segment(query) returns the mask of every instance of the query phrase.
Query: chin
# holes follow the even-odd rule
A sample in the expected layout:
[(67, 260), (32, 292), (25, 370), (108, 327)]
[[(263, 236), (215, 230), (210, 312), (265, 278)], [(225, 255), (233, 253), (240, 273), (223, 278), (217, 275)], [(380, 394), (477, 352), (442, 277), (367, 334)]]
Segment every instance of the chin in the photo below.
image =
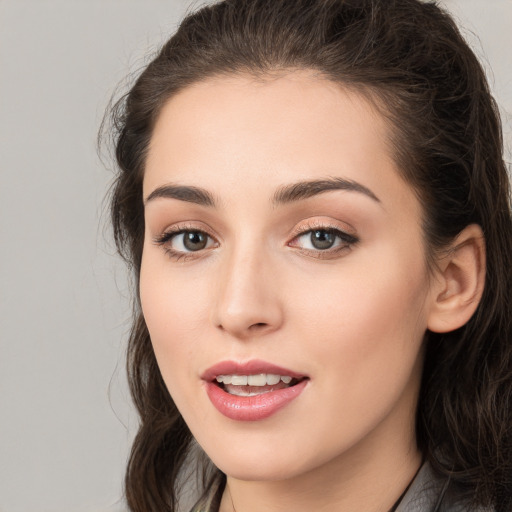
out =
[(228, 476), (235, 479), (245, 481), (283, 481), (297, 476), (303, 472), (302, 468), (296, 468), (285, 465), (280, 461), (259, 461), (252, 463), (247, 461), (233, 460), (221, 460), (218, 465), (214, 463), (220, 470)]
[(296, 447), (302, 444), (292, 442), (293, 446), (282, 443), (277, 447), (275, 442), (265, 443), (260, 439), (258, 443), (253, 439), (249, 446), (248, 440), (251, 436), (244, 436), (243, 441), (230, 443), (215, 443), (214, 449), (210, 449), (212, 445), (206, 445), (206, 452), (215, 466), (228, 476), (238, 480), (249, 481), (282, 481), (296, 477), (320, 466), (326, 462), (319, 453), (313, 454)]

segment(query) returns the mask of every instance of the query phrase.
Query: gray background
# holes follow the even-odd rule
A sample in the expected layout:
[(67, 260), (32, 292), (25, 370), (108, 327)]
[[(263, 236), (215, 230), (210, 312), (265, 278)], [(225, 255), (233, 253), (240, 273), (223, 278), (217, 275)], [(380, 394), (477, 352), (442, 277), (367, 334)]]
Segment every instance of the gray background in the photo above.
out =
[[(122, 511), (122, 476), (136, 422), (125, 385), (123, 352), (129, 321), (129, 288), (123, 266), (113, 254), (103, 200), (111, 177), (96, 155), (95, 138), (106, 105), (116, 85), (126, 75), (139, 69), (148, 53), (172, 31), (191, 2), (176, 0), (0, 0), (0, 242), (0, 512)], [(488, 69), (492, 68), (491, 83), (502, 109), (509, 162), (512, 139), (512, 0), (445, 0), (445, 4), (456, 14), (469, 41)]]

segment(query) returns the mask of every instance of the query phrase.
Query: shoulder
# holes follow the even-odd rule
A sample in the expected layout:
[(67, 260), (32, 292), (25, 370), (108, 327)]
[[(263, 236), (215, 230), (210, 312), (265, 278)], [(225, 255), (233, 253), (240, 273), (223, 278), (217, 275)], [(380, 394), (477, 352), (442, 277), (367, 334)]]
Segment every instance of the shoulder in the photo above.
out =
[(434, 472), (429, 464), (425, 463), (422, 467), (395, 512), (495, 512), (491, 509), (482, 507), (469, 509), (463, 502), (460, 495), (450, 483), (449, 479), (437, 476)]

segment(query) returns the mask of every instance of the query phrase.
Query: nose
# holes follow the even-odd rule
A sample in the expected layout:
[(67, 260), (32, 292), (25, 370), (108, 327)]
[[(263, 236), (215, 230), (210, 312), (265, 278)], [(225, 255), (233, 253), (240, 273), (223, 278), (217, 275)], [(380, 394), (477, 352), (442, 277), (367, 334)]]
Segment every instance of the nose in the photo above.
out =
[(276, 269), (264, 252), (247, 249), (245, 252), (240, 251), (224, 261), (216, 282), (215, 304), (213, 310), (213, 324), (219, 329), (239, 339), (243, 340), (268, 334), (280, 328), (283, 322), (283, 310)]

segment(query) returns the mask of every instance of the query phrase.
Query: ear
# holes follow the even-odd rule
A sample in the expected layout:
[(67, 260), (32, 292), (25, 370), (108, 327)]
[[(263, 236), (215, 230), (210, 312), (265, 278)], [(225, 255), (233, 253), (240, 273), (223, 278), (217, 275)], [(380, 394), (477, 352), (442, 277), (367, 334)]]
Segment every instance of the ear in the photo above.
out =
[(428, 329), (434, 332), (442, 333), (452, 331), (466, 324), (474, 313), (480, 301), (484, 289), (486, 264), (485, 241), (481, 227), (475, 224), (466, 227), (437, 261), (438, 267), (435, 281), (432, 286), (433, 300), (428, 319)]

